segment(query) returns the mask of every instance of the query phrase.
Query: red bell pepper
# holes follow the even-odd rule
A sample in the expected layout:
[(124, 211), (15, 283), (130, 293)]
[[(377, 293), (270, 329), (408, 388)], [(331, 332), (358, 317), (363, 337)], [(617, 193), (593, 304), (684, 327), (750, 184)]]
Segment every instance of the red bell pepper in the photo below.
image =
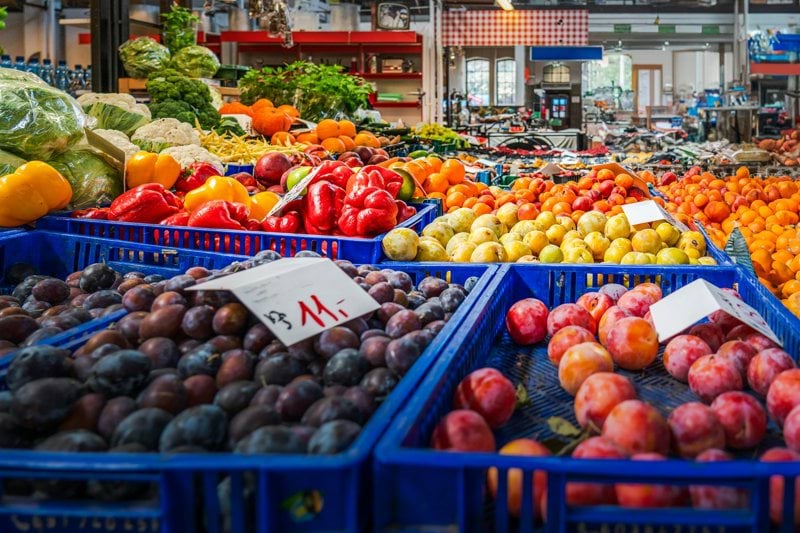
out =
[(308, 191), (304, 199), (302, 212), (305, 229), (309, 234), (329, 234), (335, 228), (343, 206), (345, 194), (344, 189), (327, 181), (320, 181), (309, 186)]
[(188, 220), (187, 226), (219, 229), (243, 230), (248, 221), (249, 210), (246, 205), (222, 200), (210, 200), (203, 204), (192, 213)]
[(393, 170), (375, 165), (369, 165), (361, 168), (361, 173), (368, 172), (370, 173), (375, 172), (379, 173), (383, 179), (384, 183), (384, 188), (393, 195), (396, 199), (403, 184), (403, 177)]
[(323, 161), (311, 183), (323, 181), (327, 181), (335, 185), (344, 189), (348, 181), (354, 174), (353, 170), (343, 162), (339, 161), (328, 161)]
[(398, 213), (397, 222), (399, 223), (404, 221), (414, 216), (417, 212), (416, 208), (408, 205), (402, 200), (396, 200), (396, 204), (398, 208)]
[(338, 223), (340, 229), (346, 236), (359, 236), (370, 237), (391, 230), (397, 223), (398, 207), (393, 196), (387, 191), (377, 187), (364, 187), (355, 189), (346, 195), (344, 207)]
[(295, 211), (290, 211), (282, 216), (268, 216), (262, 221), (261, 226), (263, 231), (276, 233), (298, 233), (301, 229), (301, 216), (299, 212)]
[(72, 212), (71, 217), (74, 218), (95, 219), (98, 220), (108, 220), (110, 216), (109, 208), (91, 208), (83, 210), (76, 210)]
[(178, 226), (187, 226), (191, 214), (186, 211), (182, 211), (164, 219), (160, 223), (161, 225)]
[(176, 182), (174, 186), (175, 190), (182, 192), (188, 192), (202, 186), (209, 177), (221, 174), (214, 166), (209, 163), (201, 162), (196, 162), (191, 164)]
[(132, 188), (115, 199), (109, 208), (109, 218), (125, 222), (156, 223), (178, 212), (182, 207), (181, 200), (159, 183), (149, 183)]

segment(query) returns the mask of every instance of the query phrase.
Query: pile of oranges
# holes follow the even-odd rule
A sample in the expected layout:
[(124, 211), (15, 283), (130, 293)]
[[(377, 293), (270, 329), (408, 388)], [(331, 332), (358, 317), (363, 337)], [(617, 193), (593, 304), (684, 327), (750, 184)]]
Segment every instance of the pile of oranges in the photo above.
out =
[(462, 162), (456, 159), (443, 160), (436, 156), (420, 157), (407, 162), (394, 162), (388, 168), (403, 170), (412, 177), (417, 185), (414, 196), (442, 200), (444, 212), (450, 212), (461, 207), (472, 207), (478, 200), (478, 196), (489, 187), (485, 185), (468, 180), (466, 170)]
[[(325, 119), (320, 121), (314, 131), (300, 134), (295, 139), (291, 135), (288, 144), (292, 144), (294, 141), (306, 144), (321, 144), (328, 152), (339, 154), (351, 150), (357, 146), (364, 146), (372, 148), (381, 148), (381, 142), (373, 133), (365, 131), (357, 132), (355, 124), (348, 120), (341, 120)], [(274, 139), (271, 144), (276, 144)], [(280, 144), (287, 144), (286, 141)]]
[(720, 178), (708, 172), (689, 176), (658, 189), (669, 197), (666, 208), (684, 218), (691, 217), (705, 225), (713, 242), (723, 248), (729, 236), (737, 227), (747, 241), (755, 273), (766, 287), (784, 302), (791, 311), (800, 316), (800, 233), (797, 228), (800, 217), (800, 186), (789, 177), (752, 178), (747, 168), (737, 169), (736, 175)]

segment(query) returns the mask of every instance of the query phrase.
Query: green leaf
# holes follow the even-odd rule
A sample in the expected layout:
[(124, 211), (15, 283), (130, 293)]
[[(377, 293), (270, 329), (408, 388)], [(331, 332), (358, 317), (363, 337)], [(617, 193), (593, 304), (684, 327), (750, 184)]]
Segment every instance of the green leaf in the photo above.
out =
[(519, 383), (516, 389), (516, 402), (515, 407), (519, 408), (531, 405), (531, 401), (528, 394), (526, 389), (522, 383)]
[(581, 430), (573, 425), (567, 420), (561, 417), (551, 417), (547, 419), (547, 423), (551, 431), (561, 436), (568, 437), (577, 437), (581, 436), (582, 432)]

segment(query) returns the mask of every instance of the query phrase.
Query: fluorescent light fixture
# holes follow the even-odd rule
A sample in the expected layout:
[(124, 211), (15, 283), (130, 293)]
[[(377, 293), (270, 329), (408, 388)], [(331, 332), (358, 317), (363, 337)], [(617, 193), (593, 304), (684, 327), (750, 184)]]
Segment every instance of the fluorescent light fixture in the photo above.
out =
[(510, 0), (495, 0), (495, 2), (499, 7), (505, 11), (511, 11), (515, 9), (513, 5)]

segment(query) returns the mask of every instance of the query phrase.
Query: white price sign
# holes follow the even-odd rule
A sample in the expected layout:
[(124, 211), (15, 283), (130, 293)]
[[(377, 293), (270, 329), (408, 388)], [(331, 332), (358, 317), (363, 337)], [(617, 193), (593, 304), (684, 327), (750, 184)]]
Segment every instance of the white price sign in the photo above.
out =
[(688, 231), (687, 227), (675, 219), (657, 203), (652, 200), (646, 200), (631, 204), (626, 204), (622, 205), (622, 209), (631, 225), (645, 224), (661, 220), (668, 221), (682, 231)]
[(379, 308), (379, 304), (334, 263), (327, 258), (293, 258), (283, 259), (194, 286), (186, 290), (229, 290), (273, 332), (280, 341), (288, 346), (309, 338), (331, 328), (367, 314)]
[(558, 165), (551, 162), (549, 163), (539, 170), (539, 173), (549, 177), (562, 174), (566, 171)]
[(783, 345), (761, 315), (754, 309), (735, 296), (722, 290), (702, 279), (698, 279), (667, 296), (651, 306), (650, 310), (660, 342), (664, 342), (704, 318), (719, 310), (724, 311), (733, 316), (780, 345)]
[(280, 201), (276, 203), (268, 213), (266, 216), (279, 215), (280, 213), (287, 204), (301, 196), (301, 195), (306, 188), (317, 175), (321, 167), (315, 167), (290, 190), (286, 193)]

